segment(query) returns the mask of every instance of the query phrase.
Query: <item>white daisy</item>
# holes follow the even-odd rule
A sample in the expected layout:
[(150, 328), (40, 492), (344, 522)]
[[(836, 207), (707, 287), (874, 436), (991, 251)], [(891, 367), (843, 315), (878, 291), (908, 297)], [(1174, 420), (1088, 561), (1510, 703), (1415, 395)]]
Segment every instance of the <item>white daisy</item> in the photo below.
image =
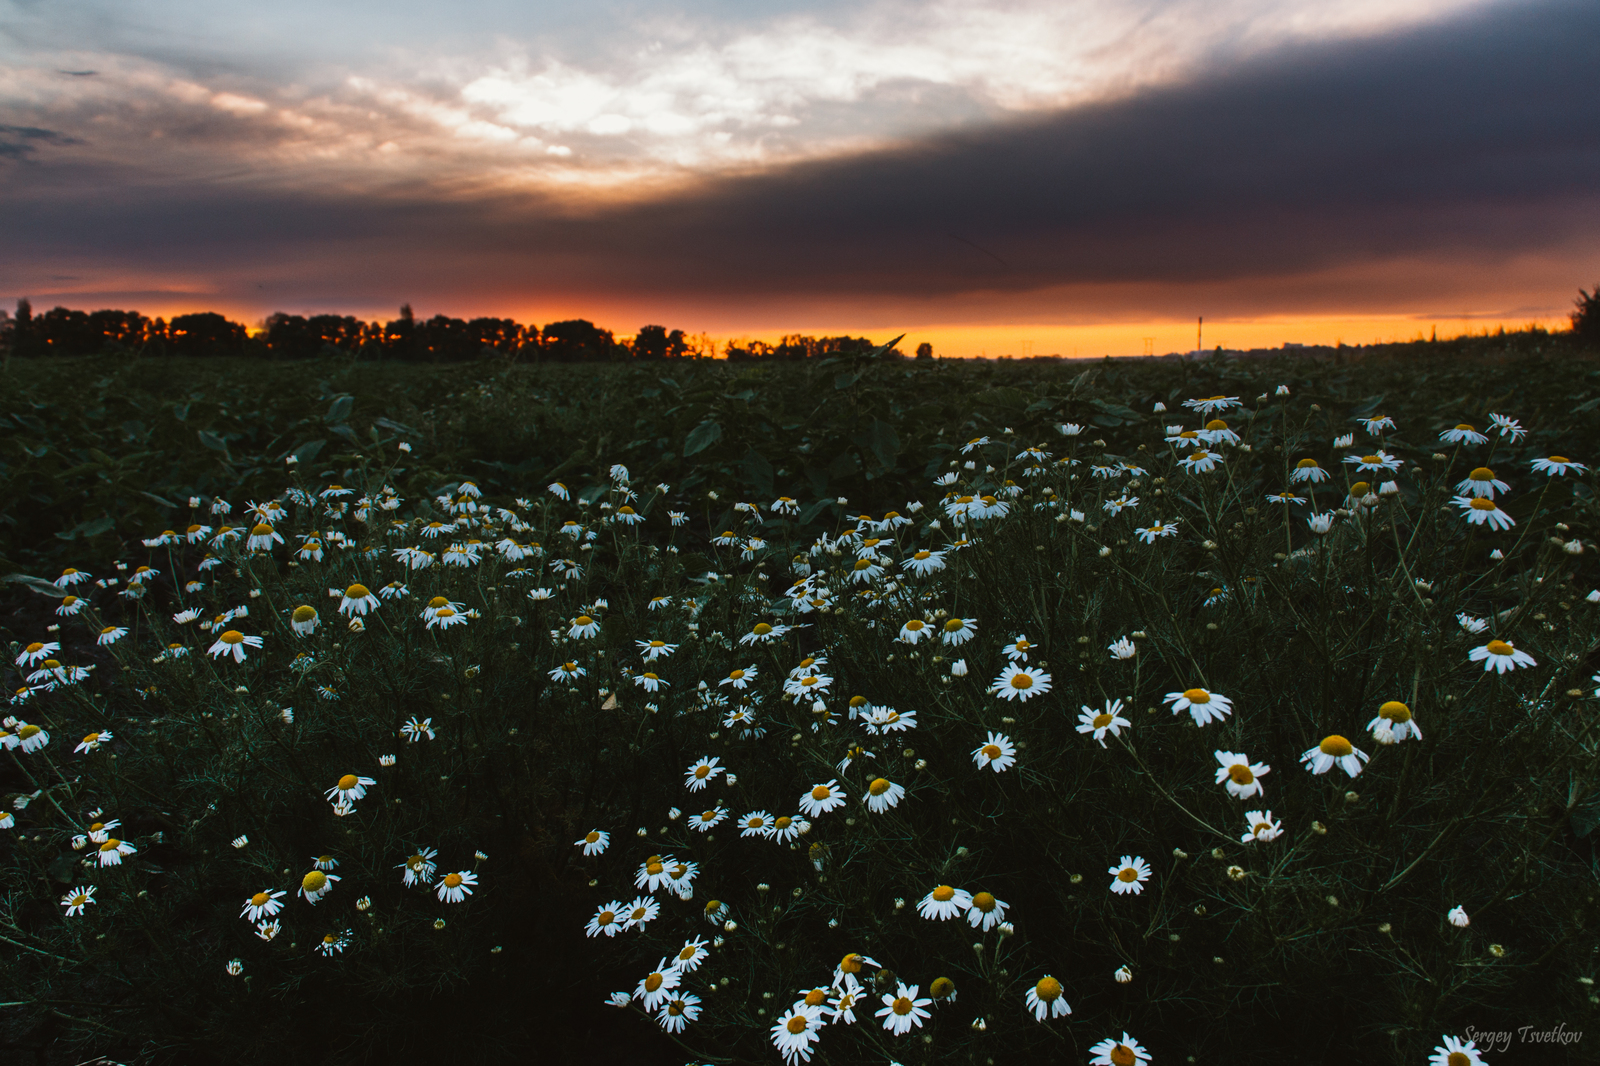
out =
[(725, 767), (718, 765), (719, 757), (703, 757), (685, 770), (685, 785), (691, 791), (698, 791), (704, 789), (712, 780), (725, 771)]
[(585, 928), (586, 936), (593, 937), (599, 935), (614, 936), (622, 930), (627, 910), (626, 905), (619, 901), (614, 900), (598, 908), (594, 916), (590, 919)]
[(352, 804), (366, 796), (366, 786), (376, 784), (374, 779), (351, 774), (346, 774), (339, 779), (336, 785), (325, 793), (327, 799), (331, 802), (337, 802), (341, 801)]
[(1216, 783), (1223, 784), (1229, 793), (1239, 799), (1246, 799), (1264, 793), (1259, 777), (1271, 771), (1269, 766), (1263, 763), (1251, 764), (1247, 755), (1218, 750), (1213, 753), (1220, 767), (1216, 770)]
[(1046, 974), (1033, 986), (1029, 988), (1025, 996), (1025, 1002), (1038, 1021), (1043, 1022), (1049, 1017), (1061, 1017), (1071, 1014), (1071, 1009), (1064, 998), (1064, 991), (1059, 981), (1051, 976)]
[(966, 916), (969, 925), (982, 931), (989, 931), (1004, 920), (1004, 916), (1009, 905), (999, 900), (987, 891), (973, 894)]
[(253, 923), (257, 923), (280, 912), (283, 906), (281, 900), (286, 894), (285, 890), (274, 891), (266, 889), (252, 895), (245, 903), (241, 913), (242, 917)]
[(1016, 762), (1016, 748), (1010, 739), (1004, 734), (988, 731), (986, 735), (986, 742), (975, 749), (972, 753), (976, 767), (980, 770), (990, 768), (999, 773), (1011, 768)]
[(1081, 734), (1092, 734), (1094, 740), (1098, 741), (1102, 747), (1106, 746), (1105, 737), (1108, 732), (1114, 736), (1119, 736), (1123, 727), (1131, 728), (1131, 721), (1121, 716), (1123, 708), (1122, 699), (1107, 699), (1104, 712), (1097, 712), (1092, 708), (1082, 704), (1076, 731)]
[(1395, 743), (1411, 737), (1421, 739), (1422, 735), (1407, 704), (1397, 701), (1388, 701), (1380, 706), (1378, 716), (1368, 723), (1367, 728), (1381, 745)]
[(788, 1066), (793, 1066), (797, 1062), (808, 1062), (812, 1055), (813, 1047), (820, 1039), (816, 1032), (823, 1024), (821, 1008), (806, 1007), (802, 1004), (792, 1007), (777, 1019), (771, 1030), (772, 1039)]
[(990, 687), (990, 693), (1003, 699), (1025, 702), (1032, 697), (1048, 693), (1051, 689), (1051, 675), (1039, 669), (1019, 667), (1013, 663), (1006, 666)]
[(1114, 876), (1110, 886), (1111, 891), (1118, 894), (1142, 893), (1143, 882), (1147, 881), (1151, 875), (1151, 869), (1142, 857), (1123, 855), (1118, 866), (1110, 867), (1107, 872)]
[(1353, 747), (1347, 738), (1339, 735), (1329, 735), (1322, 740), (1317, 747), (1308, 750), (1301, 756), (1301, 762), (1307, 765), (1313, 774), (1324, 774), (1336, 764), (1352, 779), (1362, 771), (1362, 764), (1370, 758), (1366, 753)]
[(1481, 1054), (1476, 1048), (1475, 1040), (1463, 1042), (1460, 1038), (1442, 1035), (1443, 1045), (1435, 1047), (1433, 1054), (1429, 1061), (1429, 1066), (1485, 1066)]
[(407, 887), (432, 884), (437, 867), (434, 861), (438, 852), (433, 848), (421, 847), (396, 868), (403, 871), (403, 884)]
[(83, 915), (85, 907), (95, 903), (94, 895), (97, 886), (81, 886), (73, 889), (62, 897), (60, 903), (65, 909), (65, 916), (70, 917)]
[(1151, 1060), (1151, 1054), (1124, 1031), (1119, 1040), (1107, 1038), (1091, 1046), (1088, 1050), (1095, 1057), (1090, 1060), (1090, 1066), (1142, 1066)]
[(1465, 928), (1470, 925), (1470, 921), (1469, 917), (1462, 906), (1457, 905), (1447, 913), (1447, 919), (1451, 925), (1460, 928)]
[(872, 813), (882, 813), (898, 804), (905, 794), (904, 786), (891, 782), (885, 778), (877, 778), (868, 785), (865, 804)]
[(252, 648), (260, 649), (263, 644), (263, 638), (259, 636), (246, 636), (237, 630), (229, 629), (221, 633), (215, 643), (208, 649), (208, 653), (214, 658), (231, 654), (236, 663), (241, 663), (247, 658), (247, 649)]
[(1221, 722), (1232, 710), (1231, 700), (1226, 696), (1200, 688), (1193, 688), (1180, 692), (1170, 692), (1164, 698), (1162, 702), (1172, 704), (1172, 711), (1175, 715), (1187, 709), (1198, 726), (1204, 726), (1213, 720)]
[(1240, 838), (1242, 843), (1269, 842), (1278, 838), (1282, 833), (1281, 821), (1274, 821), (1271, 810), (1265, 811), (1247, 811), (1245, 815), (1247, 830)]
[(932, 1004), (931, 998), (917, 998), (919, 986), (907, 986), (901, 983), (893, 995), (885, 993), (880, 997), (885, 1006), (878, 1010), (875, 1016), (884, 1018), (883, 1027), (895, 1035), (905, 1035), (913, 1026), (921, 1027), (923, 1019), (931, 1017), (930, 1013), (922, 1008)]
[(835, 779), (823, 784), (818, 784), (800, 797), (798, 805), (808, 817), (815, 818), (832, 811), (843, 805), (847, 798), (846, 792), (841, 788)]
[(1553, 455), (1548, 457), (1532, 460), (1530, 466), (1536, 472), (1541, 472), (1551, 476), (1563, 476), (1569, 471), (1584, 472), (1588, 469), (1586, 465), (1578, 462), (1572, 461), (1563, 456)]
[(1486, 524), (1497, 530), (1507, 530), (1516, 524), (1509, 514), (1499, 508), (1489, 497), (1453, 497), (1451, 502), (1462, 509), (1464, 517), (1469, 524)]
[(582, 838), (574, 842), (575, 846), (582, 846), (584, 855), (595, 855), (602, 854), (609, 844), (610, 837), (608, 832), (599, 830), (591, 830)]
[(972, 905), (972, 897), (969, 892), (949, 885), (938, 885), (917, 903), (917, 910), (922, 917), (932, 920), (947, 920), (958, 916)]
[(681, 981), (681, 973), (676, 965), (669, 966), (664, 957), (655, 969), (639, 981), (634, 992), (634, 997), (639, 1000), (643, 1009), (648, 1012), (653, 1011), (668, 998), (672, 990), (676, 989)]
[(1492, 668), (1502, 674), (1520, 667), (1528, 667), (1537, 665), (1536, 660), (1527, 653), (1516, 649), (1508, 642), (1496, 639), (1469, 652), (1469, 660), (1475, 662), (1483, 661), (1485, 673)]

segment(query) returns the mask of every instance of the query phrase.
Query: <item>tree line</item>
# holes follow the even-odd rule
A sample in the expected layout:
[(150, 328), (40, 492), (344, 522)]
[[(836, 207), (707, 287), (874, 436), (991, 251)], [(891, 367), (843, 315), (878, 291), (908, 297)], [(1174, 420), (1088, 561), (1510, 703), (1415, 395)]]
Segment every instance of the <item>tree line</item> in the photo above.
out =
[[(407, 303), (394, 321), (365, 321), (352, 316), (272, 314), (255, 332), (213, 311), (185, 314), (166, 319), (120, 310), (82, 311), (59, 306), (36, 315), (26, 299), (19, 301), (14, 317), (0, 310), (0, 349), (10, 356), (37, 357), (109, 354), (202, 356), (253, 356), (280, 359), (331, 357), (420, 362), (462, 362), (486, 358), (520, 362), (594, 362), (715, 357), (718, 353), (711, 338), (653, 324), (640, 327), (633, 337), (625, 340), (585, 319), (575, 319), (538, 326), (504, 318), (485, 317), (468, 320), (441, 315), (418, 320)], [(868, 338), (788, 335), (775, 344), (754, 340), (727, 341), (720, 354), (732, 360), (798, 360), (871, 351), (875, 347)], [(933, 357), (926, 343), (917, 351), (920, 358)]]

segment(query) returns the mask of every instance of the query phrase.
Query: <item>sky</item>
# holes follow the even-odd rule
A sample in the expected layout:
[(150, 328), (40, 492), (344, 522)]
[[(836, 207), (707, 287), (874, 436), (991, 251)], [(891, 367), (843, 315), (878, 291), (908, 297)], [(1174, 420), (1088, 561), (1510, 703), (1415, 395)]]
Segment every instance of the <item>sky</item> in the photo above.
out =
[(274, 311), (392, 317), (405, 301), (420, 315), (505, 316), (540, 323), (583, 316), (626, 336), (647, 322), (723, 338), (842, 333), (931, 342), (939, 355), (1156, 354), (1204, 347), (1395, 340), (1564, 322), (1578, 289), (1600, 281), (1600, 110), (1593, 106), (1593, 74), (1600, 69), (1600, 6), (1589, 0), (762, 0), (421, 3), (278, 0), (271, 5), (159, 0), (0, 0), (0, 301), (173, 313), (214, 309), (251, 323)]

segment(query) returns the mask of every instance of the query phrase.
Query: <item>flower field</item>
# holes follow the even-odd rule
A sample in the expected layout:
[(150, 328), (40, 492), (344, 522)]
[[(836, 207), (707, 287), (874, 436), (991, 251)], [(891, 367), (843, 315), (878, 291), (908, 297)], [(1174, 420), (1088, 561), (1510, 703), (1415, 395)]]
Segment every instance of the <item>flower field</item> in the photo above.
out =
[[(1600, 359), (1535, 336), (1344, 359), (916, 364), (869, 355), (815, 364), (544, 367), (13, 360), (4, 372), (6, 715), (0, 734), (0, 1004), (7, 1042), (42, 1062), (242, 1062), (543, 1057), (555, 1062), (858, 1063), (1509, 1062), (1472, 1033), (1599, 1026), (1600, 538), (1594, 490), (1600, 451)], [(1582, 1061), (1582, 1043), (1540, 1049), (1543, 1062)]]

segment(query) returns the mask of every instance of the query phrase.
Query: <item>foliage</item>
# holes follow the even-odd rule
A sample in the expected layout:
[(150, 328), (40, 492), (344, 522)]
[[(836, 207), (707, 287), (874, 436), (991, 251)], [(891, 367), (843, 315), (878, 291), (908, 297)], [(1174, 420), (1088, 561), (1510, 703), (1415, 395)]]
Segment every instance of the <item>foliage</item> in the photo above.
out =
[[(851, 951), (872, 957), (870, 1009), (819, 1031), (818, 1062), (1083, 1061), (1088, 1045), (1128, 1030), (1165, 1062), (1189, 1055), (1420, 1062), (1441, 1032), (1583, 1025), (1593, 1014), (1596, 784), (1593, 473), (1533, 471), (1537, 456), (1596, 457), (1594, 381), (1564, 357), (1391, 364), (1322, 362), (960, 365), (852, 360), (750, 368), (698, 363), (669, 378), (638, 369), (307, 367), (87, 361), (57, 379), (35, 369), (7, 395), (9, 557), (37, 583), (74, 564), (103, 582), (13, 593), (9, 638), (37, 676), (11, 713), (51, 734), (45, 747), (0, 755), (0, 787), (16, 820), (0, 849), (12, 1038), (58, 1057), (254, 1061), (417, 1052), (422, 1011), (463, 1011), (438, 1048), (493, 1057), (550, 1034), (700, 936), (711, 955), (682, 979), (702, 1011), (676, 1038), (701, 1061), (781, 1062), (767, 1029)], [(891, 1037), (874, 1017), (881, 971), (922, 989), (949, 976), (957, 993), (909, 1036)], [(917, 902), (940, 883), (1002, 899), (1013, 931), (919, 917)], [(757, 810), (792, 817), (812, 787), (831, 780), (850, 798), (788, 839), (738, 835), (732, 823)], [(1494, 467), (1511, 530), (1466, 524), (1456, 499), (1476, 466)], [(602, 904), (653, 895), (662, 914), (614, 938), (581, 936)], [(1336, 733), (1372, 756), (1358, 775), (1310, 773), (1300, 757)], [(1272, 765), (1248, 803), (1215, 782), (1218, 750)], [(1199, 687), (1231, 698), (1232, 714), (1202, 727), (1163, 697)], [(1424, 735), (1384, 745), (1367, 724), (1387, 700), (1405, 701)], [(1022, 997), (1046, 973), (1062, 982), (1072, 1015), (1039, 1024)], [(1129, 725), (1102, 746), (1078, 730), (1080, 712), (1120, 698)], [(635, 884), (653, 853), (698, 864), (676, 891)], [(1024, 700), (997, 677), (1020, 649), (1051, 689)], [(286, 892), (271, 940), (239, 914), (252, 892)], [(1495, 411), (1529, 427), (1459, 444), (1438, 437)], [(1468, 657), (1494, 637), (1536, 660), (1502, 675)], [(316, 905), (292, 894), (325, 853), (342, 880)], [(133, 853), (103, 866), (89, 826), (112, 817)], [(1174, 424), (1217, 435), (1218, 468), (1202, 473)], [(1179, 404), (1215, 394), (1243, 397), (1219, 429)], [(1153, 868), (1139, 895), (1107, 891), (1124, 854)], [(892, 810), (867, 812), (860, 797), (877, 777), (906, 788)], [(424, 847), (439, 850), (431, 885), (406, 887), (403, 866)], [(1002, 774), (974, 762), (993, 731), (1017, 749)], [(606, 1043), (656, 1034), (659, 1009), (606, 1032)], [(1245, 810), (1281, 820), (1281, 838), (1246, 842)], [(329, 802), (345, 774), (373, 779), (342, 815)], [(1381, 449), (1401, 462), (1377, 477), (1341, 460)], [(460, 870), (477, 877), (463, 902), (440, 899), (440, 878)], [(867, 725), (850, 697), (918, 719), (903, 733), (881, 712)], [(691, 792), (691, 767), (711, 756), (729, 771)], [(1293, 481), (1300, 459), (1316, 458), (1336, 480)], [(60, 898), (92, 883), (95, 902), (67, 917)], [(245, 538), (263, 518), (283, 540), (252, 551)], [(720, 804), (731, 819), (703, 834), (689, 820)], [(598, 856), (572, 844), (593, 828), (612, 833)], [(824, 697), (792, 698), (804, 676), (828, 678)], [(977, 623), (965, 644), (941, 636), (955, 617)], [(1304, 1018), (1336, 1019), (1307, 1051)], [(315, 609), (314, 632), (293, 629), (297, 606)], [(638, 641), (679, 645), (648, 663)], [(436, 596), (467, 620), (440, 623)]]

